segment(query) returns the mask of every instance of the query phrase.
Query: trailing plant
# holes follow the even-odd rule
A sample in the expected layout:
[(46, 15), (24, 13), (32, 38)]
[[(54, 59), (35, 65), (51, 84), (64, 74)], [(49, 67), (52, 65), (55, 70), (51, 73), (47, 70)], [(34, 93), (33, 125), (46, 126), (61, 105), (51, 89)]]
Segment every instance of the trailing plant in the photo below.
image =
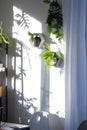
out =
[(11, 43), (10, 38), (7, 36), (8, 35), (3, 32), (2, 22), (0, 22), (0, 44), (3, 43), (10, 44)]
[(41, 58), (43, 59), (46, 66), (48, 70), (49, 70), (51, 66), (53, 63), (54, 62), (55, 67), (58, 62), (59, 60), (61, 64), (60, 63), (61, 67), (61, 69), (64, 63), (64, 59), (63, 55), (59, 54), (61, 53), (57, 54), (56, 52), (50, 50), (48, 46), (46, 45), (48, 44), (44, 44), (43, 46), (43, 50), (41, 54), (40, 55)]
[[(59, 50), (58, 53), (50, 50), (50, 46), (48, 45), (52, 44), (56, 44), (57, 43), (53, 42), (53, 40), (49, 38), (49, 39), (44, 42), (42, 46), (42, 52), (40, 53), (40, 57), (43, 59), (46, 66), (48, 70), (49, 70), (52, 65), (54, 65), (56, 67), (62, 68), (64, 64), (64, 59), (63, 55)], [(32, 42), (34, 42), (35, 38), (36, 40), (37, 34), (36, 33), (32, 33), (29, 31), (28, 30), (28, 35), (29, 35)]]
[[(48, 3), (50, 4), (48, 12), (48, 15), (46, 20), (47, 28), (47, 33), (50, 34), (54, 34), (58, 40), (60, 43), (63, 36), (62, 30), (63, 24), (62, 8), (61, 7), (57, 1), (58, 0), (53, 0), (51, 3), (50, 0), (43, 0), (44, 3)], [(48, 46), (49, 41), (46, 40), (43, 45), (42, 47), (42, 51), (40, 55), (41, 58), (43, 59), (46, 66), (49, 71), (50, 68), (53, 64), (54, 62), (54, 65), (60, 68), (62, 68), (64, 64), (64, 58), (63, 54), (59, 51), (58, 52), (52, 51), (50, 50), (50, 46)], [(38, 35), (34, 33), (28, 32), (28, 36), (29, 35), (32, 42), (34, 42), (38, 36)], [(52, 43), (53, 43), (53, 41), (49, 42)]]
[(48, 0), (44, 0), (45, 3), (50, 3), (49, 10), (48, 11), (48, 15), (46, 21), (47, 27), (47, 31), (50, 35), (51, 33), (55, 35), (58, 40), (60, 41), (63, 36), (62, 30), (63, 24), (63, 20), (62, 9), (60, 5), (57, 1), (58, 0), (54, 0), (51, 2)]
[[(52, 0), (52, 2), (49, 0), (43, 0), (43, 2), (49, 4), (48, 15), (46, 20), (47, 28), (47, 33), (50, 34), (54, 34), (55, 36), (55, 38), (57, 38), (60, 44), (61, 42), (62, 44), (61, 40), (63, 37), (62, 26), (63, 28), (63, 20), (62, 9), (60, 5), (57, 1), (58, 0)], [(46, 42), (43, 46), (43, 50), (41, 54), (40, 53), (40, 57), (44, 60), (45, 64), (49, 70), (50, 68), (51, 67), (49, 66), (54, 65), (60, 68), (63, 68), (64, 62), (64, 57), (62, 53), (60, 51), (56, 52), (50, 50), (50, 48)], [(51, 43), (54, 43), (52, 40)]]

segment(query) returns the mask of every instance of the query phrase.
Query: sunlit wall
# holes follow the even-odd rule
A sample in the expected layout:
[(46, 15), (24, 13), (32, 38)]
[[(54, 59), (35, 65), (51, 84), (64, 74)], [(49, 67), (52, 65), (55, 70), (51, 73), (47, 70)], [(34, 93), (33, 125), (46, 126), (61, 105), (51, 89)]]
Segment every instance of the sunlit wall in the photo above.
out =
[[(22, 123), (29, 123), (29, 119), (34, 111), (43, 109), (44, 110), (48, 110), (52, 113), (57, 113), (59, 110), (59, 115), (60, 117), (64, 117), (65, 104), (64, 101), (64, 92), (65, 94), (64, 87), (64, 75), (63, 73), (60, 77), (60, 71), (58, 68), (52, 67), (49, 73), (48, 74), (44, 65), (43, 65), (39, 55), (42, 50), (37, 48), (34, 48), (31, 44), (28, 37), (27, 32), (28, 30), (32, 32), (39, 33), (44, 33), (47, 37), (46, 32), (46, 18), (48, 10), (48, 5), (44, 4), (41, 0), (36, 1), (34, 0), (25, 0), (21, 1), (21, 0), (17, 1), (15, 0), (11, 1), (7, 0), (1, 0), (0, 7), (0, 16), (3, 21), (6, 28), (6, 32), (13, 38), (12, 40), (12, 44), (9, 48), (8, 69), (8, 120), (13, 122)], [(42, 92), (42, 88), (44, 88), (50, 93), (46, 94), (47, 93), (43, 94), (48, 97), (44, 98), (45, 97), (40, 94), (44, 92)], [(47, 106), (41, 107), (41, 101), (45, 100), (43, 101), (45, 101)], [(27, 20), (26, 24), (23, 24), (23, 21), (22, 21), (25, 16), (26, 22)], [(63, 49), (64, 48), (60, 46), (60, 48), (62, 48)], [(51, 47), (54, 48), (56, 47)]]

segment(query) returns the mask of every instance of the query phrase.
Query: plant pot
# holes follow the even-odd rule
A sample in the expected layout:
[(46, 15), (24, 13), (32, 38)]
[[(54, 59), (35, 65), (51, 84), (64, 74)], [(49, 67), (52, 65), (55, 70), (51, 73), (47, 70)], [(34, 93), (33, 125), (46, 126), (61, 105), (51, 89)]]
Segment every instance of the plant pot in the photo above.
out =
[(37, 35), (34, 39), (33, 44), (33, 46), (38, 47), (39, 47), (39, 46), (41, 42), (41, 38), (38, 36)]
[(64, 64), (60, 59), (58, 60), (57, 61), (55, 65), (55, 67), (59, 68), (63, 68)]
[(28, 34), (30, 38), (31, 39), (29, 39), (32, 46), (41, 48), (43, 43), (45, 42), (45, 38), (44, 34), (40, 33), (31, 33), (29, 30)]
[(58, 62), (57, 58), (53, 58), (55, 59), (51, 61), (51, 66), (56, 66), (57, 62)]
[(6, 88), (2, 86), (0, 86), (0, 97), (2, 97), (6, 95)]
[(51, 66), (54, 66), (58, 68), (62, 68), (63, 66), (63, 64), (61, 60), (59, 58), (59, 60), (55, 58), (51, 63)]

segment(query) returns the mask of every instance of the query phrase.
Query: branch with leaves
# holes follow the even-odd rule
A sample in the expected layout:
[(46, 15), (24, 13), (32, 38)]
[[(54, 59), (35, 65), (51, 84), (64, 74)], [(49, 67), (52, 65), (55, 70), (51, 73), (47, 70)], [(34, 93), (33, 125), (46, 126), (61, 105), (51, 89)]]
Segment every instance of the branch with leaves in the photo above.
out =
[(8, 34), (3, 33), (2, 21), (1, 23), (0, 21), (0, 44), (3, 43), (10, 44), (11, 43), (10, 38), (6, 35)]

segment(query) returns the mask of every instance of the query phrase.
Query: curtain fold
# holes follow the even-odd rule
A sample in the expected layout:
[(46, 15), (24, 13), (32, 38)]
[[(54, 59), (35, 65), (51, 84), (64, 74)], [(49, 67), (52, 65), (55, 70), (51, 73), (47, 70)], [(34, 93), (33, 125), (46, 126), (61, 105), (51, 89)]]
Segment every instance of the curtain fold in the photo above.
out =
[(87, 81), (87, 57), (86, 52), (87, 54), (86, 41), (86, 11), (87, 13), (86, 8), (87, 4), (86, 0), (63, 0), (62, 5), (63, 3), (63, 10), (64, 28), (64, 33), (65, 49), (66, 53), (65, 51), (65, 130), (77, 130), (77, 128), (79, 124), (82, 120), (87, 119)]

